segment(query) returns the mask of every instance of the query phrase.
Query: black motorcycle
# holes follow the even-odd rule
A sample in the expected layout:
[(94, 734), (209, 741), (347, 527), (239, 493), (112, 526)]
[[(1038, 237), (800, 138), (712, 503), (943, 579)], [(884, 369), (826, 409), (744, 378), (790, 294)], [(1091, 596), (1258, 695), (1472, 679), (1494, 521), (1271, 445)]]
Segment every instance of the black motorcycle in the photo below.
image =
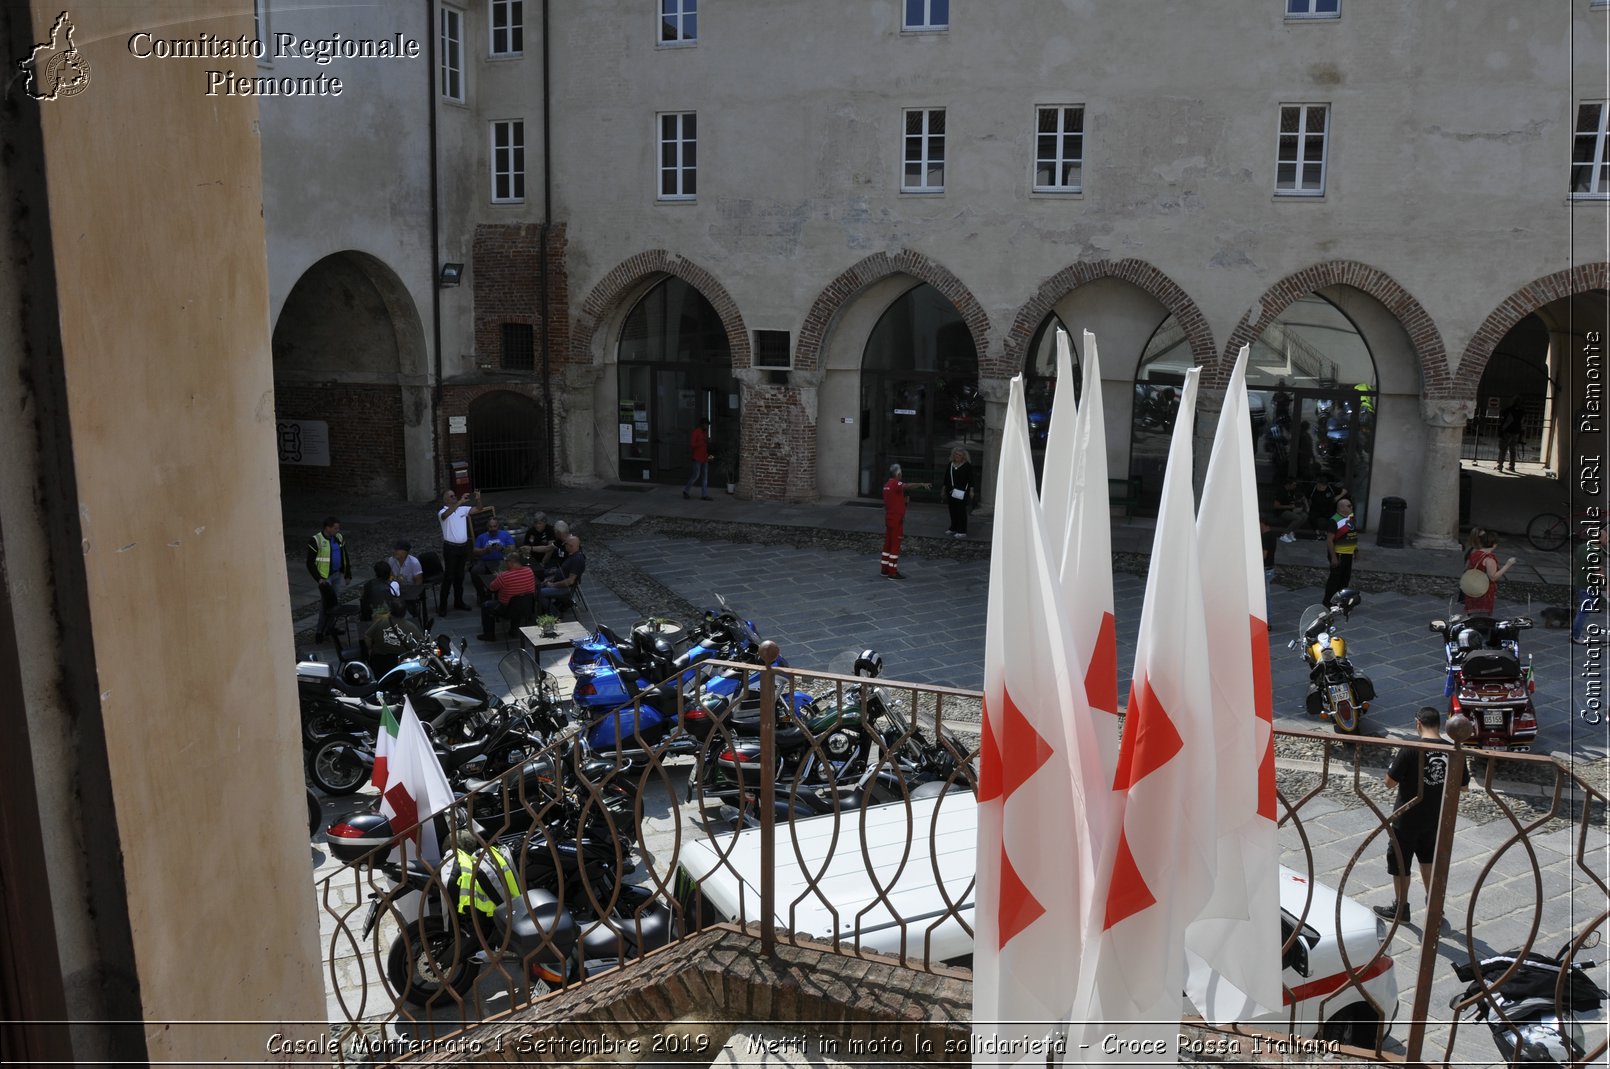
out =
[[(1589, 974), (1596, 964), (1591, 961), (1571, 961), (1572, 943), (1568, 941), (1554, 957), (1514, 950), (1475, 962), (1453, 966), (1459, 979), (1469, 986), (1449, 1004), (1457, 1011), (1470, 1010), (1471, 1019), (1486, 1021), (1504, 1065), (1580, 1065), (1589, 1054), (1583, 1020), (1600, 1020), (1599, 1012), (1607, 995)], [(1588, 943), (1581, 950), (1598, 944), (1596, 932)]]
[(1331, 604), (1309, 606), (1300, 619), (1298, 637), (1287, 644), (1289, 649), (1300, 648), (1310, 673), (1305, 705), (1308, 713), (1329, 720), (1338, 733), (1350, 734), (1358, 731), (1361, 718), (1377, 695), (1370, 679), (1356, 670), (1349, 657), (1346, 639), (1339, 634), (1342, 624), (1363, 599), (1357, 590), (1345, 588), (1332, 597)]

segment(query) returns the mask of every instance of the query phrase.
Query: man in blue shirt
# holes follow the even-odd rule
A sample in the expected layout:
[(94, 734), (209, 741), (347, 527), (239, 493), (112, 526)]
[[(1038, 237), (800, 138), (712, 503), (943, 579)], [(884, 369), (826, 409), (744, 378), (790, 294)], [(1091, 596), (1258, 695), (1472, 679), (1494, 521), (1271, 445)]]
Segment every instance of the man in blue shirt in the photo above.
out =
[(494, 515), (488, 519), (487, 530), (475, 538), (473, 553), (475, 561), (469, 573), (482, 602), (487, 599), (490, 581), (502, 568), (506, 552), (514, 548), (515, 540), (512, 534), (502, 529), (499, 519)]

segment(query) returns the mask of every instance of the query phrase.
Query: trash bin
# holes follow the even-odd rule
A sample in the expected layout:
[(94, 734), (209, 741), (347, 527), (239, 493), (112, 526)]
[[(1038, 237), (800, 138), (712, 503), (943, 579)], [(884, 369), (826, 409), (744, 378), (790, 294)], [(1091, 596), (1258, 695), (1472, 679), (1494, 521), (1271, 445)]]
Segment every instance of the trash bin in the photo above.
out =
[(454, 493), (461, 496), (470, 492), (471, 488), (469, 465), (468, 461), (455, 461), (450, 464), (451, 476), (451, 486)]
[(1459, 490), (1458, 523), (1461, 531), (1470, 528), (1471, 503), (1473, 480), (1470, 472), (1462, 469), (1459, 475)]
[(1398, 497), (1386, 497), (1381, 500), (1377, 546), (1389, 548), (1404, 548), (1407, 501)]

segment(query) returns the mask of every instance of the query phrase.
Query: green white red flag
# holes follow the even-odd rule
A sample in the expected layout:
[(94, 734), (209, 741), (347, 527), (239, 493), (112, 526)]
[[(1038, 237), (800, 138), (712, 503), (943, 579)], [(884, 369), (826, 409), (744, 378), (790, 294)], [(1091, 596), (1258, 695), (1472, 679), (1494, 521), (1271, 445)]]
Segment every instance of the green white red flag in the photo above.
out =
[(390, 823), (393, 834), (407, 838), (415, 844), (418, 858), (428, 862), (438, 861), (441, 853), (433, 821), (420, 821), (452, 805), (455, 798), (441, 765), (409, 701), (405, 698), (401, 718), (397, 717), (389, 705), (385, 707), (378, 736), (372, 782), (381, 795), (380, 811)]

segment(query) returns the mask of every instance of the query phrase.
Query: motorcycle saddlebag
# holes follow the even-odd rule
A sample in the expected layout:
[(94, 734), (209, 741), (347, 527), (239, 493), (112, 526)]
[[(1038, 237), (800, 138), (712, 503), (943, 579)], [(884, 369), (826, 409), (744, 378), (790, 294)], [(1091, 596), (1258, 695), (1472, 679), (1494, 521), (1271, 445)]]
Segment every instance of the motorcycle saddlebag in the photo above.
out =
[(1353, 679), (1354, 694), (1358, 701), (1365, 703), (1373, 702), (1376, 696), (1376, 692), (1372, 682), (1366, 675), (1356, 674)]

